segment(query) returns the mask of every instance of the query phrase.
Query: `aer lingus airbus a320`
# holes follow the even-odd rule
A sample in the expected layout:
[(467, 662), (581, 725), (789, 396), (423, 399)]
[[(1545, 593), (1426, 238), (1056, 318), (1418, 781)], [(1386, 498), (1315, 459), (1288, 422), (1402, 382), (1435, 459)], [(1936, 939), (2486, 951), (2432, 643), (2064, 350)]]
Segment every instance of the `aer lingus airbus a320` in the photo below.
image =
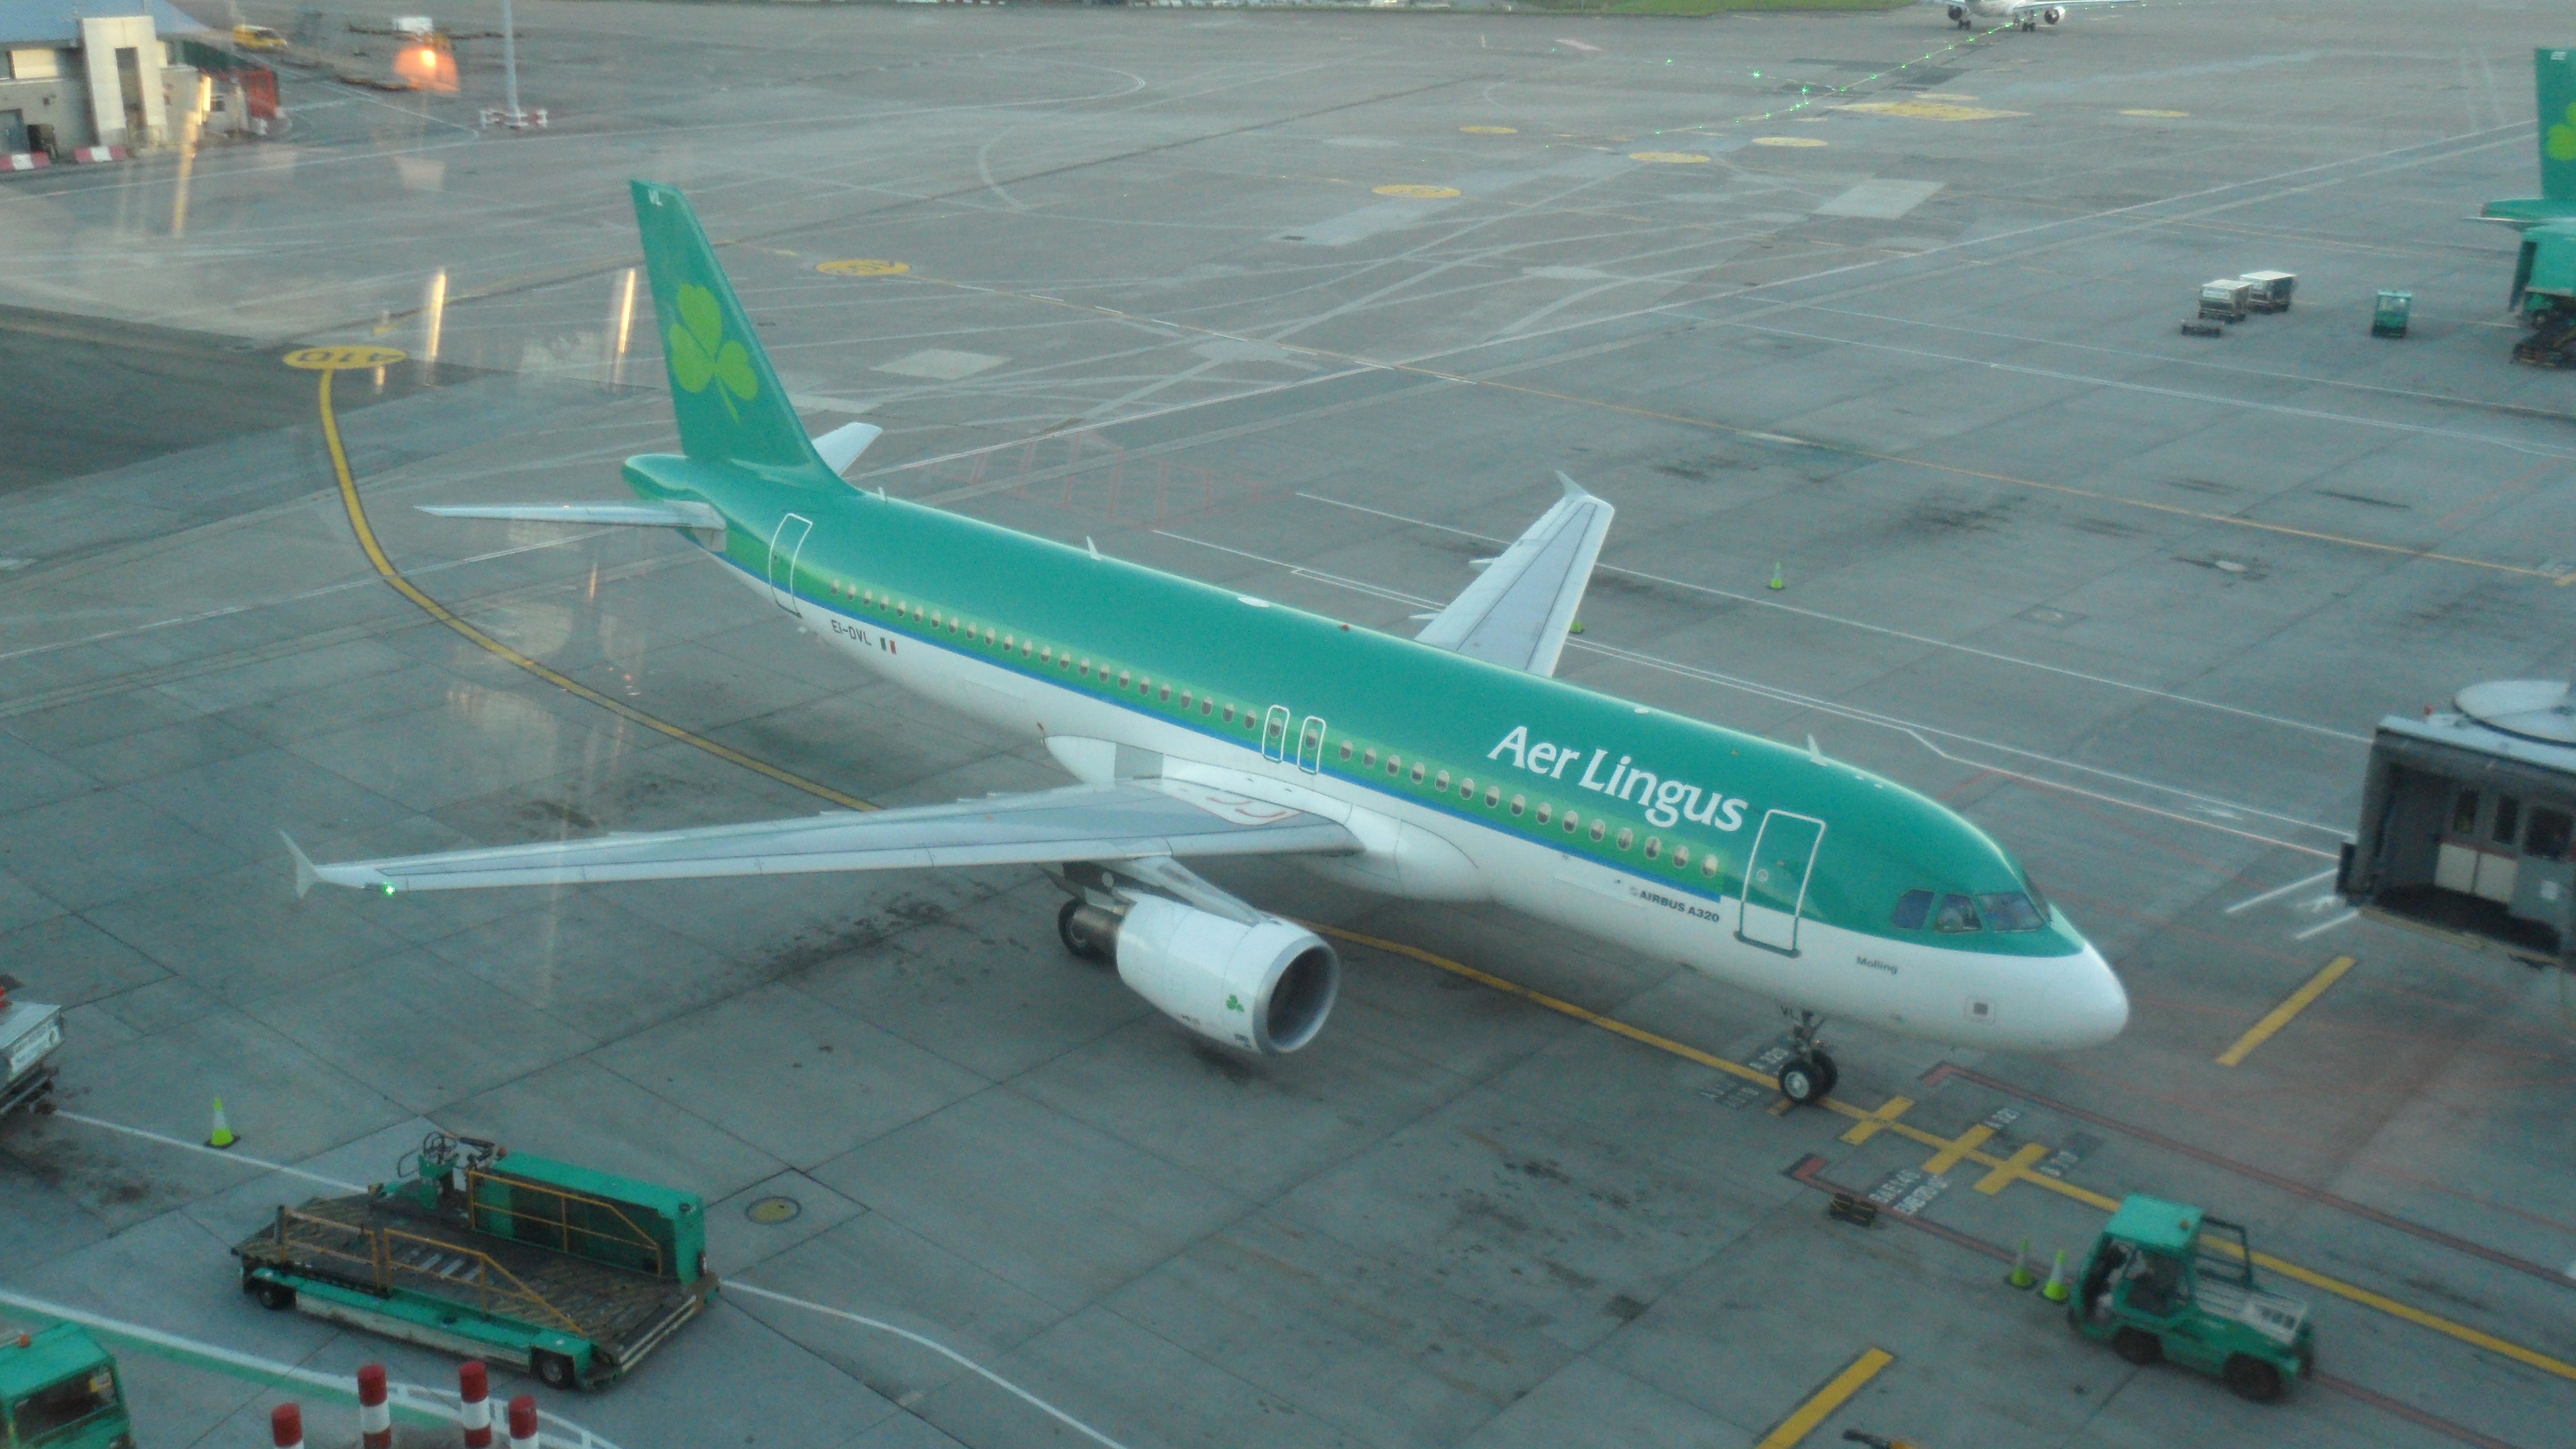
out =
[(2055, 26), (2074, 8), (2089, 8), (2113, 4), (2139, 3), (2139, 0), (1918, 0), (1918, 3), (1943, 5), (1951, 22), (1960, 28), (1974, 28), (1981, 24), (1998, 27), (2015, 26), (2024, 31), (2033, 31), (2043, 24)]
[(623, 476), (640, 502), (431, 508), (448, 516), (670, 527), (853, 661), (945, 707), (1044, 741), (1079, 784), (1017, 796), (315, 866), (296, 852), (297, 883), (402, 890), (1007, 864), (1037, 865), (1068, 893), (1059, 932), (1075, 955), (1112, 960), (1125, 983), (1195, 1033), (1255, 1053), (1293, 1052), (1317, 1035), (1337, 994), (1341, 965), (1327, 942), (1204, 881), (1183, 860), (1256, 855), (1293, 856), (1334, 880), (1409, 900), (1496, 903), (1743, 986), (1792, 1013), (1797, 1051), (1779, 1073), (1784, 1094), (1805, 1103), (1831, 1090), (1836, 1073), (1816, 1034), (1828, 1015), (1946, 1042), (2040, 1051), (2098, 1045), (2122, 1030), (2128, 1001), (2107, 963), (1984, 832), (1922, 795), (1821, 755), (1620, 700), (1551, 678), (1613, 510), (1575, 485), (1411, 641), (848, 486), (839, 475), (878, 432), (864, 423), (808, 439), (684, 196), (640, 181), (633, 190), (684, 454), (632, 457)]

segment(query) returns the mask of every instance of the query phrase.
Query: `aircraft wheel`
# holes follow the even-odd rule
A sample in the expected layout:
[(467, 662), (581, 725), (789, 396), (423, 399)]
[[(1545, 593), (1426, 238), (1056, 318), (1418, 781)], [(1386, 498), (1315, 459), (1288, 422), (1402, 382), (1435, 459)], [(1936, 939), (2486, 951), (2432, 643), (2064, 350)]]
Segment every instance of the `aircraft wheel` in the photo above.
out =
[(2269, 1402), (2279, 1397), (2283, 1385), (2278, 1370), (2270, 1363), (2241, 1354), (2228, 1359), (2221, 1374), (2228, 1387), (2241, 1397), (2254, 1402)]
[(1080, 901), (1068, 900), (1062, 906), (1057, 917), (1057, 926), (1060, 940), (1068, 953), (1081, 960), (1094, 961), (1101, 959), (1099, 950), (1074, 929), (1074, 918), (1081, 905)]
[(2154, 1335), (2140, 1329), (2125, 1327), (2116, 1332), (2110, 1344), (2116, 1354), (2132, 1364), (2143, 1365), (2153, 1364), (2162, 1358), (2161, 1340)]
[(1797, 1105), (1810, 1105), (1824, 1098), (1830, 1084), (1825, 1069), (1816, 1060), (1806, 1057), (1792, 1057), (1778, 1069), (1778, 1087), (1788, 1100)]

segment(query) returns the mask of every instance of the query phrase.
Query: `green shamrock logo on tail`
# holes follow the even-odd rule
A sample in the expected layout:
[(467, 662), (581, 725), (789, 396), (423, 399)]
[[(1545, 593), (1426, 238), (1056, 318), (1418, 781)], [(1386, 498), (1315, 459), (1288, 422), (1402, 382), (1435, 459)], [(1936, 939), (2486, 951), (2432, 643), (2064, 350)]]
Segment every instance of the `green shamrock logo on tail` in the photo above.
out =
[(672, 373), (685, 392), (702, 393), (712, 382), (721, 383), (719, 397), (732, 418), (739, 420), (735, 398), (748, 402), (757, 396), (760, 386), (743, 343), (724, 337), (721, 308), (709, 288), (685, 283), (676, 296), (681, 321), (668, 329), (666, 340)]
[(2567, 107), (2564, 119), (2548, 128), (2544, 143), (2545, 154), (2551, 159), (2559, 161), (2576, 161), (2576, 102)]

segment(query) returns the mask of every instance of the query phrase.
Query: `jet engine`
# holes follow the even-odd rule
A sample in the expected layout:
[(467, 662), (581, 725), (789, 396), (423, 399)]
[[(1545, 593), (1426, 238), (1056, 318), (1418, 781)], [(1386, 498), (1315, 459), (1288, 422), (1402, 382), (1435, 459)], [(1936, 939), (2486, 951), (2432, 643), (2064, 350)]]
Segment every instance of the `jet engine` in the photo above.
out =
[(2061, 21), (2065, 13), (2062, 7), (2052, 6), (2043, 11), (2041, 17), (2046, 24), (2055, 25)]
[(1263, 1054), (1283, 1054), (1305, 1046), (1320, 1030), (1338, 993), (1340, 970), (1337, 954), (1318, 936), (1285, 920), (1264, 916), (1248, 924), (1156, 895), (1138, 896), (1122, 917), (1085, 903), (1069, 909), (1062, 924), (1067, 943), (1084, 954), (1112, 957), (1122, 981), (1154, 1006), (1203, 1037)]

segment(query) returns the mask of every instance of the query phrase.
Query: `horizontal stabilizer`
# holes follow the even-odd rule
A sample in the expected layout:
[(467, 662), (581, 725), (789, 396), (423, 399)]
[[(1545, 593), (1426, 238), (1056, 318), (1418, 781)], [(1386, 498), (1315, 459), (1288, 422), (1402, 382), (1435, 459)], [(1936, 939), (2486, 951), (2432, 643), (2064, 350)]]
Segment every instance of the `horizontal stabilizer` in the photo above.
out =
[(835, 429), (814, 439), (814, 448), (836, 477), (845, 472), (882, 433), (882, 428), (871, 424), (854, 422)]
[(726, 525), (724, 517), (710, 505), (693, 502), (640, 503), (418, 506), (423, 513), (450, 518), (489, 519), (572, 524), (679, 527), (691, 529), (722, 530)]

